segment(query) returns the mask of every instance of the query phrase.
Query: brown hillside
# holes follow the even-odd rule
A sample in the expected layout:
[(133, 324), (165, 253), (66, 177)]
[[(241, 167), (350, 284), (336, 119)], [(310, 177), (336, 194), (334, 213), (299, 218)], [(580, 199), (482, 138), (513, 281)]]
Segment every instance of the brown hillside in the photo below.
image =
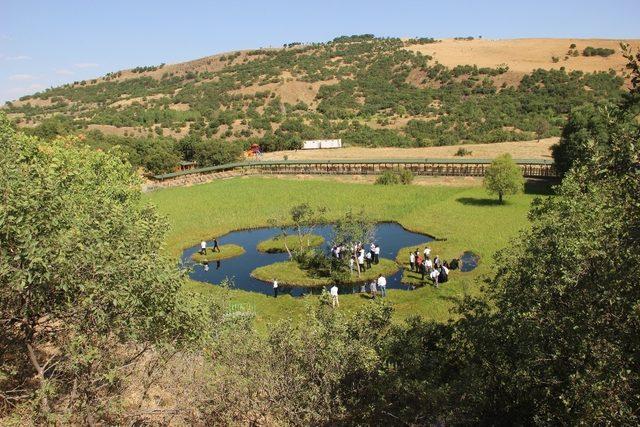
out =
[[(445, 39), (438, 43), (422, 45), (412, 45), (407, 47), (409, 50), (432, 56), (438, 62), (449, 67), (454, 67), (458, 65), (476, 65), (480, 67), (494, 67), (504, 64), (509, 65), (509, 71), (503, 78), (509, 83), (515, 83), (525, 74), (537, 69), (558, 69), (563, 66), (568, 71), (577, 70), (587, 72), (606, 71), (613, 69), (620, 74), (624, 74), (626, 61), (620, 54), (620, 42), (628, 43), (636, 50), (640, 49), (640, 40), (572, 39), (558, 39), (537, 38), (529, 39), (490, 40), (486, 39), (463, 40)], [(591, 57), (566, 55), (571, 44), (575, 44), (577, 49), (580, 53), (588, 46), (614, 49), (616, 53), (608, 57), (591, 56)], [(560, 58), (557, 64), (553, 62), (552, 57)]]

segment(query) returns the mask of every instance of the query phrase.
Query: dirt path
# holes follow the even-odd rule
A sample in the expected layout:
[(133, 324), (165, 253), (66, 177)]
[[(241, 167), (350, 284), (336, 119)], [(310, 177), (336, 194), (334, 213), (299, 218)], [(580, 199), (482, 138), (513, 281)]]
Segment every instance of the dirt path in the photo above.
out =
[[(451, 146), (415, 148), (397, 148), (393, 147), (379, 148), (350, 147), (338, 149), (282, 151), (267, 153), (263, 155), (263, 160), (282, 160), (286, 155), (289, 160), (315, 160), (338, 159), (381, 159), (434, 158), (494, 158), (505, 153), (510, 153), (515, 159), (552, 159), (550, 147), (557, 142), (559, 138), (547, 138), (540, 141), (528, 141), (487, 144), (471, 144)], [(472, 152), (470, 156), (458, 157), (454, 156), (459, 148), (464, 148)]]

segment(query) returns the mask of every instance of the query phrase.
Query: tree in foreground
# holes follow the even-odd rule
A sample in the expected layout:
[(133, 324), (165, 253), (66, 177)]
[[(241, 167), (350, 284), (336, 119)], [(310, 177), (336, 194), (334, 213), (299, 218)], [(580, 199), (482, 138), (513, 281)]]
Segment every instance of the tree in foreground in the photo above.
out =
[(207, 308), (180, 291), (184, 278), (173, 262), (161, 256), (166, 225), (153, 209), (141, 202), (138, 178), (132, 174), (130, 166), (117, 157), (78, 146), (72, 141), (44, 142), (12, 130), (5, 115), (0, 113), (0, 192), (0, 329), (0, 382), (1, 398), (13, 408), (36, 407), (37, 416), (52, 423), (65, 422), (54, 414), (65, 414), (67, 422), (90, 423), (107, 420), (116, 412), (124, 379), (134, 363), (147, 355), (154, 346), (170, 346), (177, 348), (202, 339), (207, 326)]
[(499, 198), (499, 202), (503, 204), (503, 196), (516, 194), (522, 191), (524, 185), (524, 181), (521, 170), (517, 164), (512, 160), (511, 155), (507, 153), (493, 160), (491, 164), (486, 170), (484, 180), (484, 184), (490, 194), (497, 194)]

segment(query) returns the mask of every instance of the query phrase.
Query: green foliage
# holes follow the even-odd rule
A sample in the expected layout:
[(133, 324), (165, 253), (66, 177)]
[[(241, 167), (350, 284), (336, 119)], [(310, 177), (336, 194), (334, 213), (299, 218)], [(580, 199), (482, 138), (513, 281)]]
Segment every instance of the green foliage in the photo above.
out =
[(454, 155), (459, 157), (463, 157), (467, 156), (472, 155), (472, 151), (465, 148), (459, 148)]
[(406, 169), (402, 169), (398, 170), (389, 170), (385, 171), (380, 175), (376, 179), (375, 184), (380, 185), (398, 185), (396, 184), (408, 185), (412, 183), (414, 176), (410, 170)]
[(491, 164), (486, 170), (484, 180), (484, 185), (490, 194), (497, 194), (502, 204), (504, 195), (516, 194), (522, 191), (524, 186), (524, 181), (521, 169), (512, 159), (508, 153), (494, 159)]
[(142, 73), (146, 72), (155, 71), (164, 67), (165, 63), (163, 63), (157, 66), (141, 66), (131, 69), (131, 72), (136, 73)]
[[(179, 76), (167, 72), (160, 80), (148, 76), (122, 80), (106, 79), (92, 83), (65, 85), (32, 96), (52, 102), (37, 107), (26, 100), (22, 104), (7, 106), (9, 113), (23, 113), (26, 123), (41, 122), (45, 116), (60, 114), (73, 119), (73, 128), (80, 128), (89, 123), (126, 127), (155, 127), (159, 133), (189, 127), (190, 134), (201, 139), (254, 140), (266, 151), (299, 149), (303, 140), (337, 137), (352, 145), (405, 147), (443, 145), (464, 142), (487, 143), (537, 138), (536, 125), (541, 118), (550, 123), (544, 137), (558, 135), (566, 115), (577, 106), (619, 101), (623, 80), (614, 73), (592, 73), (534, 70), (513, 87), (497, 87), (493, 78), (508, 71), (507, 65), (493, 68), (464, 65), (448, 68), (432, 61), (431, 57), (403, 49), (407, 43), (432, 43), (429, 38), (404, 41), (394, 38), (379, 38), (367, 34), (338, 37), (332, 41), (283, 49), (265, 49), (248, 52), (244, 61), (235, 61), (239, 53), (225, 55), (225, 67), (215, 72), (189, 72)], [(312, 105), (300, 101), (295, 105), (283, 103), (271, 89), (241, 93), (243, 88), (283, 83), (283, 73), (288, 73), (298, 82), (323, 82)], [(399, 116), (411, 119), (404, 129), (388, 128)], [(383, 125), (383, 129), (373, 129), (365, 124), (374, 119)], [(171, 109), (172, 104), (187, 105), (186, 109)]]
[(608, 48), (595, 48), (591, 46), (587, 46), (582, 52), (582, 55), (587, 57), (592, 56), (598, 56), (607, 57), (615, 53), (615, 50)]
[(193, 157), (200, 167), (212, 166), (235, 162), (239, 160), (242, 154), (242, 147), (240, 144), (218, 140), (202, 140), (193, 147), (194, 152)]
[(573, 167), (574, 163), (578, 163), (584, 160), (589, 154), (590, 146), (596, 141), (607, 141), (607, 131), (608, 111), (592, 106), (584, 106), (573, 110), (563, 130), (559, 143), (552, 147), (552, 151), (556, 169), (561, 175), (565, 174)]
[(164, 244), (165, 222), (140, 199), (139, 182), (129, 166), (117, 157), (80, 147), (73, 141), (44, 142), (12, 131), (4, 114), (0, 112), (0, 190), (5, 201), (0, 205), (0, 320), (3, 332), (0, 336), (0, 353), (13, 356), (0, 362), (0, 390), (20, 390), (16, 403), (31, 399), (39, 404), (39, 413), (44, 417), (51, 411), (71, 414), (79, 424), (105, 417), (113, 408), (131, 363), (155, 345), (187, 346), (206, 337), (208, 309), (180, 291), (184, 279), (174, 262), (159, 253)]

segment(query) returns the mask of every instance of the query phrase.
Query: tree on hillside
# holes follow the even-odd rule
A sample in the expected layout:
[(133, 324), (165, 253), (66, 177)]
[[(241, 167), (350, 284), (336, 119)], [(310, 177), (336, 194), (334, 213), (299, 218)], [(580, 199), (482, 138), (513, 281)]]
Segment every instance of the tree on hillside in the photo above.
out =
[(493, 160), (491, 164), (486, 170), (484, 180), (484, 185), (490, 194), (497, 194), (499, 198), (499, 202), (503, 203), (503, 195), (517, 194), (522, 191), (524, 185), (524, 181), (521, 170), (508, 153)]
[(549, 132), (550, 128), (549, 122), (546, 119), (540, 118), (535, 122), (535, 131), (538, 142)]
[[(172, 261), (161, 255), (166, 224), (155, 211), (141, 200), (138, 180), (127, 163), (112, 155), (77, 146), (75, 141), (46, 142), (12, 131), (4, 114), (0, 113), (0, 191), (3, 201), (0, 205), (0, 290), (0, 397), (15, 405), (30, 400), (38, 403), (40, 417), (53, 417), (52, 413), (67, 413), (63, 419), (48, 418), (48, 422), (90, 424), (109, 418), (117, 406), (123, 380), (132, 365), (158, 344), (182, 346), (200, 339), (208, 328), (206, 307), (196, 303), (181, 291), (183, 276)], [(105, 423), (119, 423), (112, 418)]]
[(216, 140), (203, 140), (193, 145), (193, 157), (200, 167), (214, 166), (238, 161), (242, 154), (242, 147), (239, 143)]

